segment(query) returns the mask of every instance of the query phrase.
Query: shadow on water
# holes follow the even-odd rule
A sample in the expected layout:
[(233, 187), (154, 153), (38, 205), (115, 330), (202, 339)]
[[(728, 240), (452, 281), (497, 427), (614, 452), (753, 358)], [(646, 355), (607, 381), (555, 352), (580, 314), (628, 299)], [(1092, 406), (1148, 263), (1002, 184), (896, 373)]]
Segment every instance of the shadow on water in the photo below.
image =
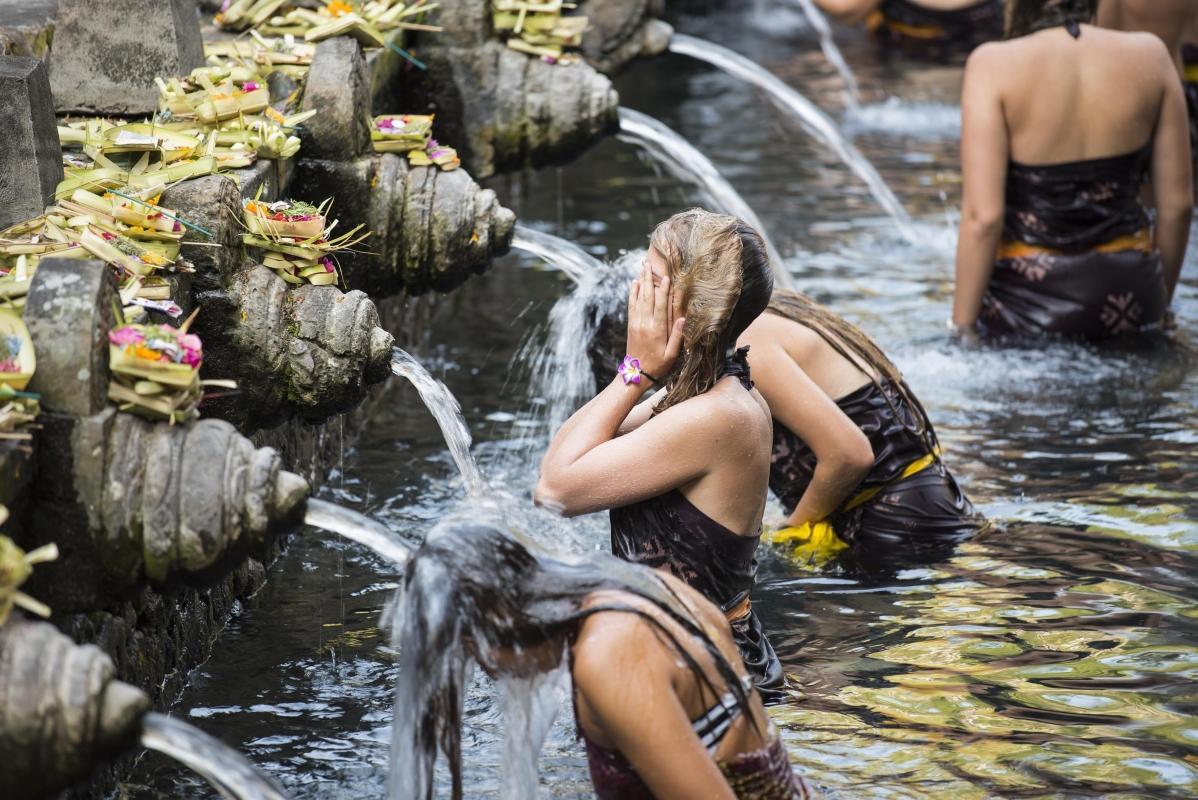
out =
[[(915, 216), (915, 243), (901, 242), (849, 169), (814, 143), (792, 136), (789, 124), (738, 79), (677, 57), (634, 66), (616, 82), (624, 103), (651, 112), (708, 156), (779, 240), (798, 285), (866, 329), (893, 358), (930, 411), (954, 472), (971, 497), (1000, 526), (941, 561), (866, 575), (808, 570), (765, 552), (755, 604), (801, 696), (772, 710), (797, 765), (839, 796), (857, 798), (1188, 798), (1198, 793), (1198, 646), (1198, 382), (1192, 354), (1198, 319), (1198, 248), (1191, 248), (1175, 304), (1182, 328), (1177, 342), (1115, 348), (1065, 343), (1020, 350), (962, 347), (942, 332), (949, 309), (958, 186), (956, 129), (944, 121), (958, 101), (960, 72), (880, 60), (862, 38), (837, 30), (845, 57), (860, 80), (864, 114), (886, 103), (887, 125), (853, 127), (854, 143)], [(261, 594), (234, 619), (211, 660), (197, 671), (176, 712), (243, 752), (297, 798), (373, 798), (385, 794), (396, 667), (379, 620), (396, 587), (392, 564), (339, 537), (296, 536)], [(612, 305), (619, 291), (574, 283), (525, 254), (513, 254), (448, 298), (419, 356), (431, 380), (443, 382), (460, 403), (466, 442), (492, 489), (527, 510), (541, 451), (555, 419), (582, 400), (590, 366), (575, 354), (590, 310)], [(608, 139), (572, 165), (494, 179), (490, 184), (530, 228), (553, 231), (607, 262), (642, 247), (655, 222), (702, 199), (692, 185), (653, 172), (633, 147)], [(409, 387), (396, 380), (326, 497), (383, 523), (411, 545), (450, 512), (470, 512), (454, 456)], [(706, 17), (674, 15), (678, 29), (748, 54), (827, 110), (837, 108), (843, 84), (819, 52), (808, 28), (786, 0), (752, 0), (752, 12), (726, 3)], [(492, 685), (480, 680), (465, 695), (466, 796), (499, 797), (505, 725)], [(549, 731), (540, 764), (541, 795), (554, 798), (591, 797), (586, 767), (565, 707)], [(562, 521), (529, 510), (524, 523), (539, 540), (576, 552), (608, 546), (604, 514)], [(203, 784), (176, 764), (144, 758), (127, 793), (132, 797), (206, 796)], [(528, 356), (531, 341), (557, 351), (540, 362)]]

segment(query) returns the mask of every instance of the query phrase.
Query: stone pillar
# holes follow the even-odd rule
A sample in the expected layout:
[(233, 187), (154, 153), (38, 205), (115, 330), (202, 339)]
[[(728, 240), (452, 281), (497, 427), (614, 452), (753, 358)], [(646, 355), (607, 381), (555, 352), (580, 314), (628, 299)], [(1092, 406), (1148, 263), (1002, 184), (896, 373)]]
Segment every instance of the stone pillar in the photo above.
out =
[(114, 667), (109, 657), (94, 645), (76, 645), (48, 623), (32, 622), (14, 616), (0, 631), (0, 754), (0, 786), (6, 787), (4, 797), (19, 800), (56, 796), (58, 791), (87, 776), (101, 759), (114, 757), (137, 744), (142, 716), (149, 710), (149, 699), (141, 690), (114, 679)]
[(0, 56), (0, 182), (0, 230), (16, 222), (37, 216), (52, 200), (55, 187), (63, 178), (62, 159), (48, 77), (44, 62), (38, 59)]
[(115, 323), (114, 307), (117, 302), (116, 284), (107, 266), (98, 260), (50, 258), (42, 259), (27, 296), (24, 315), (38, 358), (38, 368), (28, 389), (40, 394), (42, 410), (80, 416), (94, 414), (106, 406), (109, 377), (107, 335)]
[(195, 0), (59, 0), (50, 61), (50, 80), (58, 111), (100, 114), (137, 115), (154, 113), (158, 106), (158, 91), (153, 78), (184, 75), (204, 64), (203, 48)]
[(340, 36), (322, 41), (317, 45), (304, 90), (302, 110), (315, 109), (319, 112), (305, 123), (301, 131), (302, 146), (301, 153), (303, 157), (342, 161), (351, 160), (371, 151), (371, 90), (369, 73), (360, 43), (347, 36)]

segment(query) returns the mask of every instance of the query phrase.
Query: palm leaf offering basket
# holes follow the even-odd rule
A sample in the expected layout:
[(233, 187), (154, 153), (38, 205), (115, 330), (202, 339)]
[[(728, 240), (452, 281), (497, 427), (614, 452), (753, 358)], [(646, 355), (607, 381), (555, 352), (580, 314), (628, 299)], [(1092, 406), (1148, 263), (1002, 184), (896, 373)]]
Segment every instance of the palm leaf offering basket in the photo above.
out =
[(338, 221), (327, 222), (326, 214), (332, 203), (331, 197), (317, 206), (297, 200), (282, 200), (271, 203), (256, 198), (244, 202), (244, 222), (247, 232), (243, 236), (244, 245), (262, 250), (262, 264), (271, 269), (285, 281), (294, 284), (335, 285), (338, 281), (335, 253), (349, 250), (369, 236), (369, 232), (359, 233), (365, 226), (359, 225), (343, 235), (332, 236)]

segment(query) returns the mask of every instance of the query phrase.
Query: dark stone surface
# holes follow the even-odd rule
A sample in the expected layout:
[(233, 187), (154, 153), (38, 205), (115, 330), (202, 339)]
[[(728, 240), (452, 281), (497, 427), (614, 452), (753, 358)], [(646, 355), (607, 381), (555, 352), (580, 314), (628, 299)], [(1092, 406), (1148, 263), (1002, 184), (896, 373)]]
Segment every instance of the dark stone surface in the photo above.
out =
[(324, 40), (317, 45), (306, 82), (301, 110), (317, 109), (319, 113), (304, 123), (301, 130), (302, 152), (305, 157), (338, 160), (351, 160), (370, 151), (371, 80), (361, 45), (347, 35)]
[(63, 179), (63, 167), (47, 73), (45, 63), (35, 58), (0, 56), (0, 145), (0, 228), (37, 216), (52, 201), (55, 187)]
[(46, 258), (41, 261), (26, 299), (24, 317), (38, 356), (38, 367), (28, 389), (40, 394), (42, 410), (84, 416), (93, 414), (106, 407), (109, 375), (107, 334), (115, 322), (116, 283), (108, 267), (99, 261), (74, 259)]
[(171, 77), (183, 75), (204, 64), (203, 49), (195, 0), (58, 0), (50, 68), (50, 79), (58, 111), (126, 115), (150, 114), (157, 110), (158, 90), (153, 81), (154, 77)]

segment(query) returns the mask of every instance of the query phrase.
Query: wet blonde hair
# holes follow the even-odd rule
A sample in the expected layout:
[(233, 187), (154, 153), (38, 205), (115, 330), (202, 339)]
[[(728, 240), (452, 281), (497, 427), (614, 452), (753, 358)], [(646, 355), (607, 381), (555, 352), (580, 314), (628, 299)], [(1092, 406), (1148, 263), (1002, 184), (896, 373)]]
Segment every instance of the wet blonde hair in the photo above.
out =
[(664, 259), (675, 296), (679, 298), (685, 322), (681, 355), (665, 384), (666, 397), (656, 407), (655, 414), (711, 389), (718, 379), (721, 366), (735, 346), (737, 338), (766, 307), (773, 287), (773, 280), (766, 248), (760, 234), (738, 218), (694, 208), (674, 215), (657, 226), (650, 237), (650, 245)]

